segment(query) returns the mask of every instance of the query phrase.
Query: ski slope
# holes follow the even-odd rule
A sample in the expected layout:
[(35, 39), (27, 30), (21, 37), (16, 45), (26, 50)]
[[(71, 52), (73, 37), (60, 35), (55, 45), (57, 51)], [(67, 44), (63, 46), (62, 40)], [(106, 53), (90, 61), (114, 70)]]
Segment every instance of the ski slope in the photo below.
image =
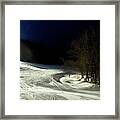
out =
[[(84, 83), (82, 79), (80, 82), (81, 75), (79, 73), (69, 74), (69, 75), (64, 73), (67, 73), (64, 71), (68, 71), (69, 72), (68, 68), (67, 70), (64, 69), (60, 66), (54, 66), (50, 65), (50, 66), (45, 65), (41, 65), (24, 62), (21, 62), (20, 67), (20, 98), (24, 100), (99, 100), (100, 98), (100, 93), (99, 86), (96, 85), (92, 83), (85, 82)], [(59, 75), (59, 77), (56, 76)]]

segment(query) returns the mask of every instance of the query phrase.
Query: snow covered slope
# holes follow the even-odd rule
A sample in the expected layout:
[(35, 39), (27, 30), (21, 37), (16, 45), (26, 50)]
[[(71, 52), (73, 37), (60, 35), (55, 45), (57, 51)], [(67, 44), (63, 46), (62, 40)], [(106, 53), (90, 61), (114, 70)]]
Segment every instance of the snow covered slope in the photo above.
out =
[[(26, 100), (99, 100), (100, 98), (100, 94), (99, 87), (94, 84), (86, 82), (80, 81), (79, 80), (80, 76), (81, 77), (79, 73), (75, 73), (70, 75), (66, 74), (65, 70), (62, 68), (57, 66), (57, 67), (51, 65), (49, 66), (33, 64), (31, 63), (21, 62), (20, 71), (21, 74), (20, 79), (20, 98)], [(60, 75), (59, 76), (56, 80), (56, 75)]]

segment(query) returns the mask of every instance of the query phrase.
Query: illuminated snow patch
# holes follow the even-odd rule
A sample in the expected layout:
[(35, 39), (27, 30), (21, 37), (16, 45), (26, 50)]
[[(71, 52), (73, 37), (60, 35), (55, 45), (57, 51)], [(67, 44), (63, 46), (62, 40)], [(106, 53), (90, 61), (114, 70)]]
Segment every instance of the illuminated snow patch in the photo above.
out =
[[(91, 88), (95, 88), (95, 87), (96, 86), (91, 83), (83, 82), (84, 81), (80, 78), (83, 77), (79, 74), (72, 74), (68, 75), (69, 71), (69, 69), (67, 74), (66, 74), (63, 69), (60, 68), (54, 69), (54, 66), (49, 66), (45, 68), (45, 66), (39, 65), (38, 65), (31, 63), (21, 62), (20, 71), (20, 98), (26, 100), (68, 100), (90, 100), (99, 100), (100, 93), (99, 89), (93, 90), (91, 92)], [(54, 79), (54, 78), (56, 74), (60, 76), (56, 79)], [(85, 90), (84, 88), (90, 88)], [(66, 69), (65, 71), (67, 71)]]

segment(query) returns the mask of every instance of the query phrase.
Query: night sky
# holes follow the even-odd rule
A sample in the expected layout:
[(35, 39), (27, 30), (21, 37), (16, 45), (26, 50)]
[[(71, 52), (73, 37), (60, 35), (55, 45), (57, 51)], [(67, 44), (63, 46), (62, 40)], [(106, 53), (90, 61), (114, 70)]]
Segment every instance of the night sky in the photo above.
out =
[(83, 31), (88, 30), (91, 26), (91, 28), (96, 30), (96, 36), (99, 38), (96, 40), (99, 40), (100, 22), (99, 20), (21, 20), (20, 23), (20, 43), (21, 41), (20, 48), (20, 60), (22, 61), (33, 62), (43, 64), (62, 64), (61, 58), (65, 58), (66, 54), (66, 51), (71, 48), (70, 47), (72, 41), (75, 40), (79, 39)]

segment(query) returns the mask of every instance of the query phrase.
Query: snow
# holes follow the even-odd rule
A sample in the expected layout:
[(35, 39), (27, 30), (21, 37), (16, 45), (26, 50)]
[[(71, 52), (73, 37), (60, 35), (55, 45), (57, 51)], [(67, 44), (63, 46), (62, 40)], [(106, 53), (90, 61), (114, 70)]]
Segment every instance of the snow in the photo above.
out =
[(90, 88), (94, 86), (96, 84), (85, 82), (83, 82), (83, 79), (81, 80), (80, 81), (78, 80), (82, 78), (82, 76), (78, 74), (79, 75), (71, 75), (69, 78), (69, 75), (68, 75), (64, 77), (60, 78), (61, 83), (66, 84), (73, 88)]
[[(80, 80), (82, 77), (80, 73), (76, 73), (68, 75), (69, 74), (65, 74), (65, 71), (59, 67), (55, 68), (55, 66), (48, 66), (48, 67), (44, 65), (44, 66), (31, 63), (23, 62), (21, 62), (20, 71), (21, 75), (20, 76), (20, 98), (24, 100), (99, 100), (100, 98), (100, 94), (99, 87), (92, 83), (84, 82), (83, 83), (83, 79), (81, 80)], [(54, 79), (53, 75), (57, 75), (55, 74), (64, 74), (57, 80)]]

